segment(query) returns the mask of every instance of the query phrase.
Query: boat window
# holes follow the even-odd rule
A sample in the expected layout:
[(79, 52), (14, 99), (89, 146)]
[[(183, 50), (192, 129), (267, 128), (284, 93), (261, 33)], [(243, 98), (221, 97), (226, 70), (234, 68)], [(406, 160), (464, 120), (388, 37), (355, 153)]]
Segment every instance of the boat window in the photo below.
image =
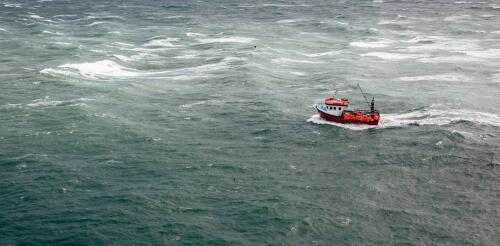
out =
[(341, 110), (341, 107), (339, 107), (339, 110)]
[(334, 110), (336, 110), (336, 107), (333, 107)]

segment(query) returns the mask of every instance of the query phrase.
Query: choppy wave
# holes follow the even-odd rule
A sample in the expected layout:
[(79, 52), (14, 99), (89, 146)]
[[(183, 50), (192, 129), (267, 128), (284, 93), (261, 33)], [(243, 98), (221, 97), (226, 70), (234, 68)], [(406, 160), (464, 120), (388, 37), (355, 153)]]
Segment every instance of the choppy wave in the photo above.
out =
[(378, 126), (346, 124), (341, 124), (327, 121), (323, 119), (317, 114), (310, 117), (307, 122), (318, 124), (326, 124), (349, 129), (352, 130), (363, 130), (377, 128), (377, 129), (384, 128), (403, 127), (413, 125), (417, 126), (426, 125), (435, 125), (440, 126), (447, 125), (463, 121), (471, 122), (482, 125), (487, 125), (500, 127), (500, 116), (495, 114), (476, 111), (451, 109), (450, 110), (436, 109), (432, 108), (425, 108), (427, 109), (417, 110), (412, 112), (399, 114), (381, 114), (381, 120)]

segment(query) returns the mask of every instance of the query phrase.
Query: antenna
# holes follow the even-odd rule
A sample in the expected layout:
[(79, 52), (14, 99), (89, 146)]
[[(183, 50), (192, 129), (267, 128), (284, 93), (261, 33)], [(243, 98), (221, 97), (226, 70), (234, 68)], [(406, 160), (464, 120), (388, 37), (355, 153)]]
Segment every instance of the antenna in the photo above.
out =
[(371, 107), (370, 103), (368, 103), (367, 99), (360, 85), (359, 84), (358, 82), (357, 85), (361, 92), (364, 98), (366, 103), (367, 103), (368, 107)]

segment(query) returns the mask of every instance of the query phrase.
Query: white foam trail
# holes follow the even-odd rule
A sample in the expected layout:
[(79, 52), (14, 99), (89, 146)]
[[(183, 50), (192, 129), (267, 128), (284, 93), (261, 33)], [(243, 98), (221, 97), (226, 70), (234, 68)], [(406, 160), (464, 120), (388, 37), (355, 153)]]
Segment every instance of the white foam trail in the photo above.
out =
[(461, 121), (467, 121), (482, 125), (487, 125), (500, 127), (500, 116), (495, 114), (468, 110), (458, 110), (454, 109), (446, 110), (430, 108), (401, 114), (381, 114), (381, 120), (378, 126), (347, 124), (341, 124), (327, 121), (321, 118), (318, 114), (314, 115), (306, 121), (318, 124), (327, 124), (354, 130), (364, 130), (374, 128), (382, 128), (403, 127), (411, 125), (421, 126), (422, 125), (435, 125), (440, 126), (447, 125)]
[(394, 42), (390, 40), (379, 40), (381, 41), (365, 42), (360, 42), (362, 41), (354, 42), (350, 42), (349, 46), (364, 48), (381, 48), (386, 47), (392, 43)]
[(466, 76), (462, 76), (464, 75), (449, 73), (451, 74), (447, 74), (427, 75), (418, 76), (406, 77), (401, 77), (397, 80), (413, 82), (416, 81), (448, 81), (452, 82), (459, 81), (467, 81), (471, 80)]
[(378, 52), (369, 52), (371, 53), (361, 54), (361, 56), (368, 56), (377, 57), (384, 60), (390, 60), (395, 61), (409, 59), (414, 59), (419, 58), (426, 57), (429, 55), (422, 54), (418, 54), (398, 53)]
[(204, 43), (250, 43), (254, 41), (255, 40), (254, 38), (242, 37), (224, 37), (220, 38), (212, 38), (198, 39), (199, 42)]
[(7, 32), (7, 30), (3, 28), (0, 28), (0, 31)]
[(311, 64), (318, 64), (323, 62), (311, 61), (305, 60), (301, 60), (285, 58), (276, 58), (271, 60), (273, 63), (282, 64), (298, 63)]

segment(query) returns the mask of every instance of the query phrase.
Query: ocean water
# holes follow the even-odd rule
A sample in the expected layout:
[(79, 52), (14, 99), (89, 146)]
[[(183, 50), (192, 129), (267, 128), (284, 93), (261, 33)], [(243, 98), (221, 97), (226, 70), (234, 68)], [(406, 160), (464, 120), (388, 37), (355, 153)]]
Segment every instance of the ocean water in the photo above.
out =
[[(108, 245), (500, 245), (500, 1), (428, 1), (381, 0), (373, 1), (278, 1), (274, 0), (250, 1), (157, 1), (147, 0), (95, 1), (44, 0), (32, 1), (0, 0), (0, 245), (58, 245), (63, 244)], [(313, 106), (336, 91), (338, 96), (349, 97), (354, 106), (365, 107), (357, 83), (374, 99), (383, 119), (379, 127), (348, 126), (326, 123), (317, 116)]]

